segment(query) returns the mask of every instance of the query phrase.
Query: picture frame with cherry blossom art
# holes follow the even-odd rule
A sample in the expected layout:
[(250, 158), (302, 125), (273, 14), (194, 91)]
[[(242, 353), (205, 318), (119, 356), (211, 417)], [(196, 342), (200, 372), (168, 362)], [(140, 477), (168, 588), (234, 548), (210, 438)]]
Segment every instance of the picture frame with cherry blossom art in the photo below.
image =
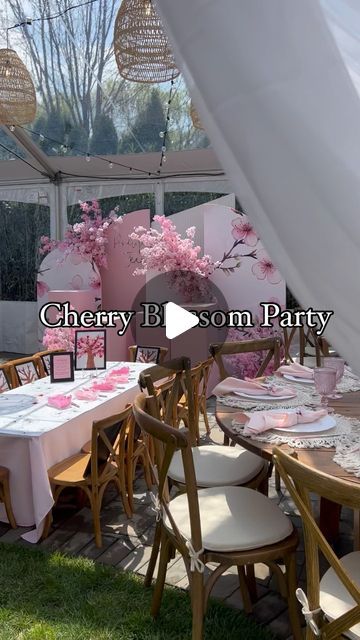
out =
[(157, 347), (137, 346), (135, 357), (135, 362), (150, 363), (158, 364), (160, 355), (160, 349), (161, 348)]
[(75, 370), (101, 370), (106, 368), (106, 330), (86, 330), (80, 329), (75, 332)]

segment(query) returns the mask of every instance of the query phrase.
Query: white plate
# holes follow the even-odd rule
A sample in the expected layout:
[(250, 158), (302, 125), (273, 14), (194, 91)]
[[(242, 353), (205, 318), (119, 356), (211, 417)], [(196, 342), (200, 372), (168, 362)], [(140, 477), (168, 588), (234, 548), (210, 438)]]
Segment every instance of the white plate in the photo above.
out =
[(314, 379), (303, 378), (294, 376), (287, 374), (283, 374), (283, 377), (288, 380), (295, 382), (297, 382), (303, 384), (314, 384)]
[(233, 393), (238, 396), (248, 399), (255, 400), (272, 400), (281, 401), (290, 399), (295, 398), (297, 394), (295, 393), (294, 393), (290, 395), (283, 396), (265, 395), (253, 395), (247, 394), (244, 392), (234, 391)]
[(336, 426), (336, 421), (334, 417), (330, 415), (326, 415), (315, 422), (298, 424), (288, 428), (289, 429), (281, 428), (274, 428), (273, 431), (283, 432), (287, 434), (309, 434), (327, 431), (331, 429)]

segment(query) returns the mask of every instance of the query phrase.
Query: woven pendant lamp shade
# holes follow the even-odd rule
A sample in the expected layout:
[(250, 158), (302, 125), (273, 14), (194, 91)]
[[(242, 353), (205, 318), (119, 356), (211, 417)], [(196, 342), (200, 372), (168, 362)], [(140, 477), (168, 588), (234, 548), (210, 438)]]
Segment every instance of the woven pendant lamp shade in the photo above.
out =
[(192, 102), (190, 104), (190, 115), (194, 128), (200, 129), (201, 130), (205, 130), (203, 125), (200, 119), (199, 115)]
[(116, 60), (121, 76), (128, 80), (143, 83), (159, 83), (166, 82), (178, 76), (180, 72), (177, 68), (166, 35), (163, 30), (162, 25), (151, 0), (123, 0), (117, 15), (114, 32), (114, 50)]
[(30, 75), (27, 69), (15, 51), (10, 49), (0, 49), (0, 124), (11, 125), (31, 123), (34, 119), (36, 114), (36, 95), (34, 86)]

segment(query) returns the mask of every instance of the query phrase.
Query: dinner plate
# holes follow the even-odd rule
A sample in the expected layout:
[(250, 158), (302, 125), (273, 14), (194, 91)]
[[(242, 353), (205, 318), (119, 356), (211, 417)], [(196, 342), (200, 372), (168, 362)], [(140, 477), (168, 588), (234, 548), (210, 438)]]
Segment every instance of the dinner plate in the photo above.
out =
[(298, 382), (302, 384), (314, 384), (314, 379), (303, 378), (290, 375), (291, 374), (283, 374), (283, 378), (294, 382)]
[(309, 434), (327, 431), (331, 429), (336, 426), (336, 421), (334, 417), (330, 415), (327, 415), (314, 422), (298, 424), (288, 428), (273, 428), (274, 431), (282, 432), (288, 434)]
[(5, 415), (13, 413), (22, 411), (28, 408), (37, 403), (36, 397), (34, 396), (23, 394), (7, 394), (5, 393), (0, 395), (0, 414)]
[(290, 395), (275, 396), (273, 395), (254, 395), (246, 394), (245, 392), (235, 391), (233, 393), (238, 396), (242, 397), (246, 399), (257, 400), (277, 400), (279, 401), (286, 400), (294, 398), (298, 394), (294, 393)]

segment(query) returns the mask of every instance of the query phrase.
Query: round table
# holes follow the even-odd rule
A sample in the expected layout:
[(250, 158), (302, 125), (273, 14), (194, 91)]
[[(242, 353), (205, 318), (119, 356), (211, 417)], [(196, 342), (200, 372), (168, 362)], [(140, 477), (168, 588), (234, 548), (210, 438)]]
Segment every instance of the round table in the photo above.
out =
[[(241, 409), (227, 406), (218, 402), (216, 402), (216, 419), (219, 426), (225, 434), (225, 442), (232, 441), (270, 462), (272, 461), (272, 453), (273, 445), (244, 436), (234, 431), (232, 427), (233, 414), (238, 413), (237, 421), (241, 423)], [(360, 479), (336, 464), (333, 460), (335, 448), (320, 448), (318, 449), (296, 449), (299, 461), (317, 470), (353, 483), (360, 484)], [(322, 498), (320, 512), (320, 526), (325, 536), (330, 540), (337, 539), (341, 506)], [(360, 391), (345, 393), (341, 399), (331, 400), (329, 404), (334, 408), (335, 412), (345, 416), (354, 417), (360, 419)], [(284, 444), (280, 447), (286, 452), (291, 452), (295, 450), (288, 444)], [(359, 533), (356, 529), (355, 533), (356, 539), (359, 539)], [(246, 418), (244, 414), (244, 423)]]

